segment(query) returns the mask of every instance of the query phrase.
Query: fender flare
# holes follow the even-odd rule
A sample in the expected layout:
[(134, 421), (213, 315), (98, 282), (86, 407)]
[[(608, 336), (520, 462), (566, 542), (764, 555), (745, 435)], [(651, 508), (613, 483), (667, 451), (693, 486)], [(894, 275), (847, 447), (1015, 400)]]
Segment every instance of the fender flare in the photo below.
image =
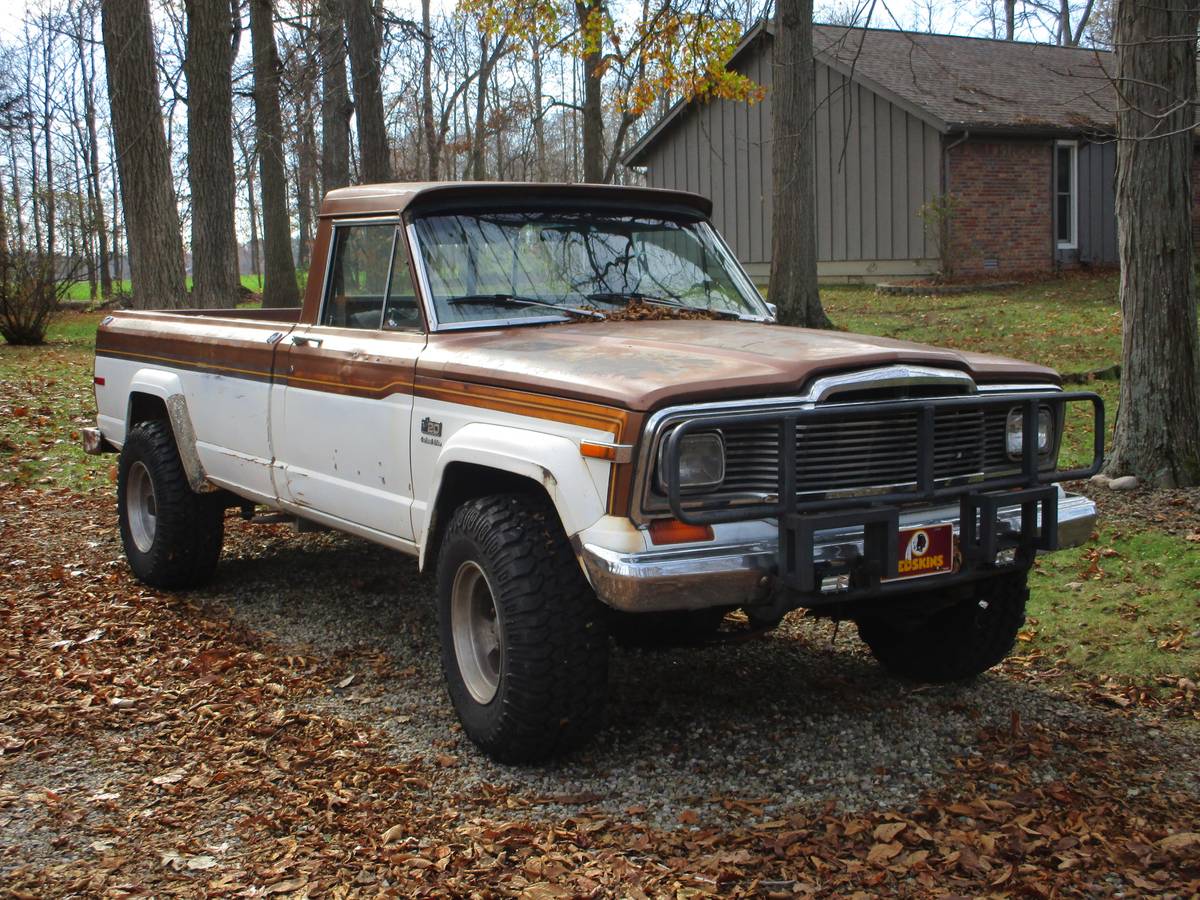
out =
[(163, 402), (174, 437), (181, 461), (191, 489), (196, 492), (209, 492), (217, 489), (208, 480), (196, 450), (196, 434), (188, 411), (187, 402), (178, 374), (154, 369), (140, 369), (132, 378), (129, 389), (129, 399), (126, 412), (126, 431), (132, 417), (133, 398), (135, 394), (144, 394), (158, 398)]
[(599, 490), (577, 442), (565, 437), (504, 425), (481, 423), (472, 423), (456, 431), (446, 443), (434, 467), (425, 520), (419, 524), (420, 564), (424, 569), (431, 530), (443, 492), (446, 471), (453, 463), (465, 463), (494, 469), (529, 479), (543, 487), (555, 508), (568, 538), (594, 524), (606, 514), (606, 500), (603, 492)]

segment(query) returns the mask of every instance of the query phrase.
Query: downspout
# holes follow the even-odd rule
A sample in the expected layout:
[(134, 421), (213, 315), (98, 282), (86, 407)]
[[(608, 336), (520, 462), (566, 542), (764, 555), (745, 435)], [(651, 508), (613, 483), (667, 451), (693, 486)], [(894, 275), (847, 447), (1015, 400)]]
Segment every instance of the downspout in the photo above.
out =
[[(942, 193), (944, 197), (949, 198), (950, 174), (950, 151), (966, 142), (972, 136), (969, 128), (964, 130), (959, 138), (944, 147), (943, 155), (942, 184)], [(945, 248), (951, 238), (950, 231), (950, 224), (946, 224), (946, 233), (943, 237), (943, 253), (947, 252)]]

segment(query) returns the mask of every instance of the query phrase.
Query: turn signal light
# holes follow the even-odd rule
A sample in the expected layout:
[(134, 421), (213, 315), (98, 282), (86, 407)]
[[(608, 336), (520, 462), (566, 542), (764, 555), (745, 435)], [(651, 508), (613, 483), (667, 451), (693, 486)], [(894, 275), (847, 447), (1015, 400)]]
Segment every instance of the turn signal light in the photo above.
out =
[(657, 545), (707, 541), (712, 540), (714, 536), (713, 528), (708, 525), (699, 526), (686, 524), (674, 518), (654, 520), (650, 523), (649, 532), (652, 543)]

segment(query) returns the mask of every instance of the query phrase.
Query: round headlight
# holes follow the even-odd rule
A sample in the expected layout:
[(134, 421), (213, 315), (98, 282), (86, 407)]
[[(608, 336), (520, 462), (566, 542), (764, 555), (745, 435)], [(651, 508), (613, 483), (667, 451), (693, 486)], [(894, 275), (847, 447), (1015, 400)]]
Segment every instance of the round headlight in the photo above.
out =
[[(1005, 444), (1008, 456), (1013, 459), (1019, 459), (1022, 455), (1024, 440), (1024, 416), (1022, 407), (1014, 407), (1008, 414), (1006, 425)], [(1040, 457), (1046, 455), (1052, 450), (1054, 429), (1051, 411), (1046, 407), (1039, 407), (1037, 421), (1037, 451)]]
[[(679, 465), (679, 482), (681, 490), (690, 491), (715, 488), (723, 482), (725, 475), (725, 449), (722, 435), (718, 432), (706, 432), (685, 435), (680, 442)], [(667, 442), (665, 438), (660, 445), (656, 482), (660, 493), (667, 493), (664, 457)]]

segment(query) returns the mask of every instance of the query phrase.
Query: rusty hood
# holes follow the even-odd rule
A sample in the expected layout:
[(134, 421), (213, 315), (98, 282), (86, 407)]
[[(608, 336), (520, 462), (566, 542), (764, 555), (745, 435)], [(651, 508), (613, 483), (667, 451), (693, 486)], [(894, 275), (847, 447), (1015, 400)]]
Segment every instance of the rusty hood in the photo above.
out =
[(967, 371), (980, 383), (1059, 382), (1058, 374), (1046, 367), (1003, 358), (851, 333), (805, 329), (759, 323), (700, 320), (589, 322), (432, 334), (417, 366), (421, 374), (603, 403), (641, 412), (670, 403), (754, 397), (800, 392), (817, 376), (896, 363), (918, 364)]

